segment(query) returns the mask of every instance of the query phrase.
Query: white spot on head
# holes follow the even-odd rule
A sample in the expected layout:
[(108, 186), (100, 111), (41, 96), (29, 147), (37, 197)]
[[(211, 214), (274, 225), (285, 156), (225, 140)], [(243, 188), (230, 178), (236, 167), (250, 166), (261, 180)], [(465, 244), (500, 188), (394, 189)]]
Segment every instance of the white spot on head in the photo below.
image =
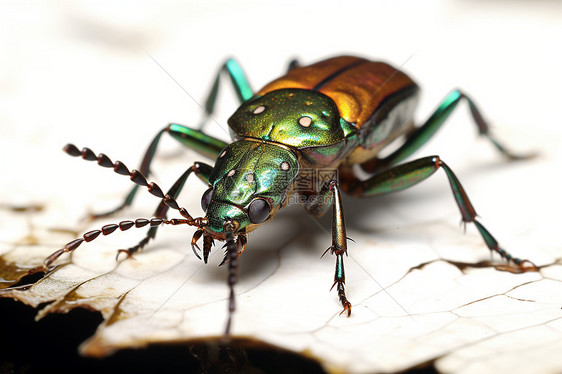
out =
[(235, 170), (233, 169), (231, 170), (227, 173), (227, 176), (231, 177), (232, 176), (235, 174)]
[(288, 171), (290, 168), (290, 166), (288, 162), (284, 161), (280, 164), (280, 166), (281, 170), (286, 171)]
[(226, 152), (226, 150), (224, 150), (219, 156), (219, 158), (221, 158), (225, 156)]
[(312, 123), (312, 119), (311, 118), (307, 116), (302, 116), (304, 117), (299, 118), (298, 122), (301, 126), (305, 127), (309, 127)]
[(253, 110), (253, 114), (259, 114), (265, 111), (265, 106), (261, 105), (257, 107)]
[(251, 183), (252, 182), (254, 181), (254, 174), (252, 173), (247, 173), (245, 176), (246, 181)]

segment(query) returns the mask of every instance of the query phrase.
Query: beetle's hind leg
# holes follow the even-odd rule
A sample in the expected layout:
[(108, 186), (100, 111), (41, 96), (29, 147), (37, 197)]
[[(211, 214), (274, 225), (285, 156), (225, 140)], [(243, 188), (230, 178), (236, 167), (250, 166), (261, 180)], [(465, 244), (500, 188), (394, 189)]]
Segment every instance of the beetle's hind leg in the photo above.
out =
[(383, 159), (375, 159), (367, 161), (361, 166), (368, 172), (372, 172), (389, 166), (398, 164), (407, 158), (415, 152), (429, 140), (446, 121), (457, 106), (458, 103), (463, 99), (467, 101), (473, 119), (478, 128), (479, 134), (485, 137), (505, 156), (511, 160), (516, 160), (532, 158), (536, 154), (531, 154), (523, 155), (510, 152), (505, 146), (492, 136), (489, 125), (484, 119), (480, 111), (472, 99), (458, 89), (456, 89), (449, 93), (443, 101), (430, 117), (423, 124), (408, 135), (406, 141), (395, 151)]
[(357, 180), (349, 181), (343, 185), (346, 192), (357, 197), (370, 197), (401, 190), (412, 186), (427, 178), (440, 168), (444, 170), (448, 179), (457, 205), (460, 211), (463, 223), (474, 223), (487, 246), (492, 251), (498, 253), (501, 257), (518, 266), (518, 269), (510, 269), (515, 272), (536, 271), (537, 267), (530, 260), (523, 260), (512, 255), (500, 247), (497, 241), (481, 223), (475, 219), (477, 214), (464, 189), (452, 170), (437, 156), (430, 156), (421, 158), (389, 168), (378, 173), (364, 181)]

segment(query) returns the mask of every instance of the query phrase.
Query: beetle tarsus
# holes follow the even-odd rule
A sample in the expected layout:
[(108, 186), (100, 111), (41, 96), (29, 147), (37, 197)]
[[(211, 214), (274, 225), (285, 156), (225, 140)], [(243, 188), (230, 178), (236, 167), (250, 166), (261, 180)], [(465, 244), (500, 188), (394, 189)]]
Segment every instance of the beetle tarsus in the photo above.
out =
[[(531, 261), (527, 259), (523, 259), (525, 260), (521, 260), (519, 264), (518, 263), (520, 270), (521, 268), (522, 272), (535, 271), (539, 271), (539, 268)], [(527, 264), (528, 266), (524, 265)]]
[(337, 285), (338, 296), (343, 308), (339, 315), (341, 316), (342, 314), (347, 313), (347, 317), (351, 317), (351, 309), (352, 305), (351, 304), (348, 300), (346, 296), (345, 291), (344, 282), (339, 282), (335, 281), (334, 285), (338, 284)]
[[(127, 249), (121, 249), (117, 251), (116, 260), (117, 261), (119, 261), (119, 257), (121, 253), (127, 254), (126, 255), (128, 260), (129, 259), (134, 259), (133, 254), (143, 249), (148, 243), (152, 238), (151, 236), (147, 236), (136, 245)], [(170, 221), (166, 221), (167, 224)]]
[(496, 265), (495, 268), (501, 271), (507, 271), (513, 273), (517, 273), (534, 272), (539, 271), (539, 268), (531, 261), (527, 259), (522, 260), (518, 258), (511, 257), (511, 255), (509, 259), (507, 256), (503, 258), (506, 260), (506, 264), (502, 265)]
[(91, 221), (111, 216), (128, 206), (126, 203), (123, 203), (111, 210), (101, 213), (91, 213), (85, 218), (90, 221)]
[(524, 154), (514, 153), (510, 151), (493, 137), (489, 132), (485, 133), (480, 133), (490, 140), (495, 147), (510, 161), (528, 160), (534, 158), (539, 154), (536, 152), (532, 152)]
[(127, 260), (128, 259), (134, 259), (133, 254), (133, 252), (128, 249), (119, 249), (117, 252), (115, 260), (118, 261), (121, 254), (125, 254)]

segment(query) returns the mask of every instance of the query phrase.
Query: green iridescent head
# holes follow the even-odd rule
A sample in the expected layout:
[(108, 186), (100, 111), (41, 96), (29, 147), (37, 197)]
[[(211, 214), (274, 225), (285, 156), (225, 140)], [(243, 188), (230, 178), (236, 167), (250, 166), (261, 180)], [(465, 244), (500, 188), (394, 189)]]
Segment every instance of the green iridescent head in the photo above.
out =
[(209, 179), (211, 188), (204, 193), (202, 199), (202, 206), (205, 211), (208, 222), (206, 230), (217, 238), (224, 235), (223, 228), (225, 222), (230, 221), (234, 222), (236, 232), (244, 231), (249, 232), (273, 216), (280, 207), (284, 204), (292, 182), (299, 172), (299, 166), (296, 155), (286, 147), (263, 141), (245, 139), (233, 143), (227, 146), (219, 156)]

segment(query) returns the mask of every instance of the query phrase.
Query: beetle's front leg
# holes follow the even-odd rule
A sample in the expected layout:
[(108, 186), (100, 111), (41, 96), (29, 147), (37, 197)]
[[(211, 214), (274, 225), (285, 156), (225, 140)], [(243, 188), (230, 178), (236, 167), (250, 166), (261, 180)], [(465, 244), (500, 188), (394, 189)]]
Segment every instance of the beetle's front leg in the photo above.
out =
[(340, 189), (337, 181), (331, 180), (317, 195), (313, 195), (306, 200), (305, 207), (308, 212), (314, 215), (319, 216), (323, 215), (328, 209), (332, 205), (333, 216), (332, 221), (332, 245), (325, 251), (323, 255), (329, 251), (336, 256), (336, 263), (333, 287), (337, 286), (338, 297), (343, 307), (341, 314), (347, 312), (348, 318), (351, 314), (351, 304), (348, 300), (345, 291), (345, 279), (344, 262), (343, 258), (347, 253), (347, 238)]

